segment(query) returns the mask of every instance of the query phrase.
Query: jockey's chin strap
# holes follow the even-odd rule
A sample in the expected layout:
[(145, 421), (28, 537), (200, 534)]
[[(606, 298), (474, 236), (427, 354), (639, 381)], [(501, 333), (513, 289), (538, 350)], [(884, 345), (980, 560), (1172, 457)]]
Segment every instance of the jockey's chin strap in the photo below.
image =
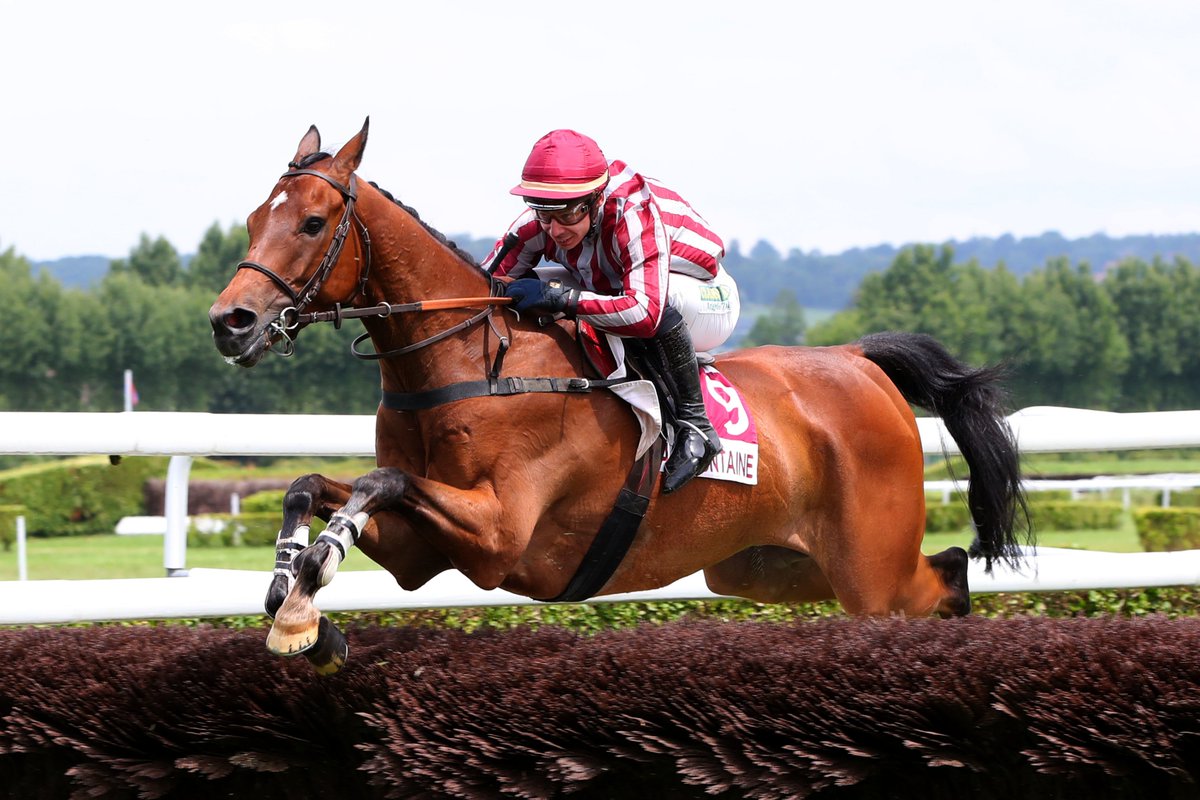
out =
[(345, 199), (345, 207), (342, 217), (335, 229), (333, 237), (320, 264), (299, 292), (295, 291), (289, 283), (275, 272), (259, 262), (244, 260), (237, 265), (237, 269), (252, 269), (264, 275), (279, 287), (291, 300), (291, 305), (281, 311), (278, 318), (270, 324), (271, 333), (279, 335), (280, 348), (276, 352), (286, 357), (295, 353), (294, 333), (308, 321), (302, 313), (317, 295), (336, 264), (343, 248), (352, 221), (358, 228), (363, 248), (363, 256), (357, 289), (351, 299), (364, 295), (371, 265), (370, 240), (367, 228), (354, 211), (357, 194), (356, 176), (351, 174), (348, 186), (317, 170), (300, 168), (293, 162), (290, 170), (282, 175), (280, 179), (305, 175), (317, 177), (332, 185)]

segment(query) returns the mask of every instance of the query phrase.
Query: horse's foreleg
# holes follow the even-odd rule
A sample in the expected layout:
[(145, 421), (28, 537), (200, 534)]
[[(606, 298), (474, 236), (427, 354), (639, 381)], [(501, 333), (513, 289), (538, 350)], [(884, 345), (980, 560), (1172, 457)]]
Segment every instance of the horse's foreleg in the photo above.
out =
[(391, 570), (402, 583), (419, 585), (428, 577), (452, 565), (484, 588), (494, 588), (510, 571), (523, 549), (521, 538), (512, 532), (533, 528), (536, 504), (527, 503), (518, 508), (504, 508), (504, 528), (500, 505), (489, 485), (475, 489), (461, 489), (433, 480), (411, 475), (397, 468), (380, 468), (357, 479), (345, 504), (331, 515), (328, 526), (313, 545), (300, 555), (299, 561), (321, 560), (314, 574), (319, 586), (329, 582), (348, 548), (356, 544), (363, 529), (380, 512), (392, 512), (381, 517), (403, 527), (401, 532), (422, 543), (426, 557), (423, 564), (409, 565), (403, 575)]
[[(352, 488), (309, 475), (294, 484), (284, 507), (296, 506), (296, 520), (310, 520), (314, 514), (328, 517), (328, 525), (313, 544), (301, 550), (291, 559), (289, 573), (291, 584), (275, 615), (275, 620), (267, 640), (268, 649), (279, 655), (305, 654), (322, 674), (335, 673), (344, 663), (347, 651), (344, 637), (313, 604), (316, 592), (331, 581), (338, 567), (367, 525), (373, 513), (385, 509), (401, 497), (407, 484), (407, 475), (398, 469), (378, 469), (356, 480)], [(345, 501), (339, 508), (337, 501)]]
[(288, 490), (284, 500), (284, 519), (277, 541), (276, 566), (265, 604), (267, 613), (275, 619), (266, 642), (269, 650), (282, 655), (306, 654), (320, 673), (336, 672), (344, 662), (346, 651), (345, 639), (314, 606), (312, 600), (320, 581), (313, 573), (325, 560), (322, 556), (312, 557), (308, 543), (310, 522), (314, 516), (325, 518), (350, 495), (350, 487), (311, 473), (297, 479)]
[(295, 583), (295, 575), (292, 569), (293, 559), (309, 545), (310, 528), (312, 519), (315, 515), (327, 520), (330, 512), (344, 503), (350, 492), (350, 487), (315, 474), (308, 474), (294, 481), (285, 496), (283, 503), (283, 521), (278, 534), (274, 575), (265, 600), (265, 611), (273, 619)]

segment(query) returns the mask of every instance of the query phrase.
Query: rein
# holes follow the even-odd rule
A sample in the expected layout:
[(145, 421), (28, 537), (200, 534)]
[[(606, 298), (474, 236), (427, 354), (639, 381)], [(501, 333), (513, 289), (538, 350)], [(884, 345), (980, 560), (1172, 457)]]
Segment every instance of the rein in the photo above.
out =
[[(470, 308), (480, 305), (487, 306), (483, 310), (461, 323), (418, 342), (380, 353), (360, 351), (357, 346), (369, 338), (369, 332), (359, 336), (351, 343), (351, 353), (362, 360), (378, 360), (415, 351), (461, 332), (490, 317), (495, 307), (511, 304), (511, 297), (494, 296), (451, 298), (394, 304), (385, 302), (369, 307), (344, 308), (337, 302), (331, 311), (295, 315), (288, 329), (293, 329), (315, 322), (331, 322), (339, 330), (343, 320), (370, 317), (386, 318), (394, 314)], [(501, 337), (506, 344), (507, 337)]]

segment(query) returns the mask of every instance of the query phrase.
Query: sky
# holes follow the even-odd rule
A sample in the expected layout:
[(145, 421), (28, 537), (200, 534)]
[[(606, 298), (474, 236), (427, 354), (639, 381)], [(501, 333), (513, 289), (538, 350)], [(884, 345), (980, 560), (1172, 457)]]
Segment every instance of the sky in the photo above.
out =
[(446, 235), (498, 236), (522, 209), (509, 193), (533, 142), (552, 128), (574, 128), (595, 138), (610, 159), (618, 158), (680, 192), (726, 241), (834, 253), (853, 247), (1057, 231), (1067, 236), (1200, 232), (1200, 5), (1189, 0), (945, 2), (930, 0), (588, 2), (340, 2), (211, 0), (205, 3), (0, 1), (0, 72), (5, 78), (0, 100), (0, 246), (37, 261), (77, 255), (126, 256), (142, 235), (166, 237), (181, 253), (192, 253), (214, 221), (227, 229), (263, 203), (309, 125), (316, 124), (327, 147), (344, 143), (370, 118), (370, 136), (360, 175), (385, 187)]

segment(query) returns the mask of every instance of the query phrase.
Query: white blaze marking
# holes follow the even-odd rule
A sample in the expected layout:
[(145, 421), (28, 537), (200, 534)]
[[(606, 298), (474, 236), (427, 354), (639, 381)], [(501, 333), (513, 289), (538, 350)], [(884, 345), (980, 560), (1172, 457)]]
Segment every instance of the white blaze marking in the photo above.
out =
[(288, 200), (288, 196), (286, 191), (281, 191), (271, 202), (270, 206), (271, 210), (275, 210), (282, 204)]

